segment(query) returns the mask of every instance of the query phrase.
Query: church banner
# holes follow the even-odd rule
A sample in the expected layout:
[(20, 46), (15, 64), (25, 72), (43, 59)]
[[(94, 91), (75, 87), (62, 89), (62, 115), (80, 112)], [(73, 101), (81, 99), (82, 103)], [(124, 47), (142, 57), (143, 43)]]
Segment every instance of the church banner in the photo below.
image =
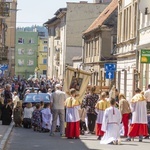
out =
[(87, 88), (91, 75), (91, 73), (80, 69), (76, 69), (72, 67), (68, 66), (66, 69), (66, 73), (64, 83), (64, 90), (68, 95), (69, 97), (69, 91), (71, 88), (75, 88), (77, 92), (78, 96), (77, 97), (81, 103), (84, 97), (85, 92)]

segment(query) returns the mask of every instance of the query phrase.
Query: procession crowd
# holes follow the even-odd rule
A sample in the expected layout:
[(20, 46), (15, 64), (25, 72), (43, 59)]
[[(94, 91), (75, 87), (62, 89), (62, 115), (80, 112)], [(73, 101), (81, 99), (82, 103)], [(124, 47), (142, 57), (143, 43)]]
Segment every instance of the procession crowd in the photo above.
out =
[[(148, 91), (143, 92), (139, 89), (135, 89), (135, 94), (131, 100), (127, 100), (123, 94), (118, 92), (118, 90), (113, 86), (111, 90), (103, 92), (99, 95), (95, 93), (96, 87), (94, 86), (90, 88), (90, 90), (85, 91), (85, 95), (83, 101), (79, 101), (76, 89), (72, 88), (71, 89), (68, 97), (64, 91), (63, 93), (63, 81), (54, 79), (49, 80), (43, 79), (39, 81), (25, 81), (27, 80), (14, 81), (10, 79), (4, 80), (4, 78), (1, 82), (1, 87), (4, 88), (0, 98), (0, 116), (2, 120), (2, 124), (7, 125), (11, 124), (12, 117), (16, 127), (33, 128), (34, 131), (43, 132), (49, 132), (51, 136), (56, 136), (55, 132), (59, 130), (60, 136), (65, 137), (69, 139), (79, 139), (81, 134), (85, 134), (86, 131), (88, 135), (89, 134), (93, 134), (97, 135), (97, 139), (100, 140), (100, 144), (120, 144), (120, 137), (126, 137), (125, 141), (130, 141), (136, 137), (139, 137), (139, 142), (142, 142), (143, 138), (149, 138), (149, 124), (147, 114), (147, 110), (150, 110), (150, 85), (148, 85)], [(28, 103), (25, 108), (22, 108), (22, 93), (26, 87), (37, 87), (39, 88), (38, 92), (48, 93), (50, 97), (50, 102), (48, 103), (41, 102), (36, 104), (36, 106), (32, 106), (32, 103)], [(27, 90), (25, 94), (32, 92)]]

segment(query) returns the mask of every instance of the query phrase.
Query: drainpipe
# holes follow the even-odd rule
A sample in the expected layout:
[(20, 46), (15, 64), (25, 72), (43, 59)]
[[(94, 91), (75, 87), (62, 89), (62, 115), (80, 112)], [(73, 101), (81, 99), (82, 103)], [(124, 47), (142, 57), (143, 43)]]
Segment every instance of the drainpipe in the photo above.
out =
[(138, 4), (139, 6), (139, 0), (137, 0), (137, 12), (136, 16), (137, 14), (136, 25), (137, 28), (136, 33), (136, 64), (135, 79), (135, 89), (138, 88), (139, 80), (139, 51), (137, 47), (139, 44), (139, 30), (140, 18), (140, 14)]
[(83, 35), (82, 38), (82, 61), (81, 66), (82, 64), (82, 69), (85, 69), (84, 66), (85, 53), (85, 43), (84, 45), (85, 41), (85, 37)]

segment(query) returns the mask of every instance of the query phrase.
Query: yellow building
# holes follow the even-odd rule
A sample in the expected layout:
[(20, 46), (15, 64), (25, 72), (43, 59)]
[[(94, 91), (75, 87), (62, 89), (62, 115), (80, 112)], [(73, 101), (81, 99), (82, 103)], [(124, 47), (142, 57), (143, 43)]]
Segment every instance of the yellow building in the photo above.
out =
[(38, 47), (38, 60), (37, 58), (38, 62), (38, 67), (37, 65), (38, 69), (38, 77), (42, 76), (40, 77), (46, 77), (47, 73), (47, 61), (48, 47), (48, 38), (44, 36), (41, 36), (39, 32), (39, 39), (38, 44), (39, 42)]

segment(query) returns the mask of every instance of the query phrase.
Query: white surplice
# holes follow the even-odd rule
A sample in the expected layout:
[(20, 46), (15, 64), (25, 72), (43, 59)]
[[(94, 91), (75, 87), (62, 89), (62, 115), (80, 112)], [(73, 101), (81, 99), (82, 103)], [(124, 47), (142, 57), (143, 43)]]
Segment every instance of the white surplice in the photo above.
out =
[(47, 129), (51, 130), (49, 129), (51, 129), (52, 115), (50, 109), (51, 108), (46, 108), (41, 111), (42, 115), (42, 128)]
[(100, 144), (108, 144), (119, 139), (120, 137), (120, 123), (122, 118), (121, 115), (120, 111), (116, 108), (114, 107), (110, 107), (106, 109), (104, 113), (102, 124), (102, 128), (101, 130), (105, 132), (103, 137), (102, 138), (100, 142)]

